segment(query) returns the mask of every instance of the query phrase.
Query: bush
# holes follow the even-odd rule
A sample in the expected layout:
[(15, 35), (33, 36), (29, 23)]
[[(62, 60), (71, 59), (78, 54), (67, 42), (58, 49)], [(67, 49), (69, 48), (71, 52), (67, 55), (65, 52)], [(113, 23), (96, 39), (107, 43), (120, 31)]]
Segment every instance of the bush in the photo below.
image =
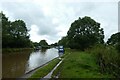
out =
[(120, 67), (119, 69), (120, 65), (119, 61), (120, 63), (120, 57), (119, 59), (120, 55), (120, 54), (118, 54), (117, 50), (115, 50), (117, 49), (112, 46), (108, 46), (100, 44), (98, 45), (96, 45), (90, 49), (87, 49), (86, 51), (92, 54), (96, 57), (97, 63), (100, 67), (100, 70), (103, 74), (103, 72), (110, 73), (116, 76), (117, 77), (119, 77), (120, 75)]

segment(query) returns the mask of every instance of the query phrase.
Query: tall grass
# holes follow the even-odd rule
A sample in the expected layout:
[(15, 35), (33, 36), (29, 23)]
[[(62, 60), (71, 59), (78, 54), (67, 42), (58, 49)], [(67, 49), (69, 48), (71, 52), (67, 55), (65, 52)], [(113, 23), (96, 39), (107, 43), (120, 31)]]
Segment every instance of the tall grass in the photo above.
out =
[(96, 45), (90, 49), (85, 50), (89, 53), (93, 54), (95, 57), (97, 61), (98, 66), (99, 64), (100, 70), (103, 74), (104, 73), (108, 73), (112, 74), (116, 77), (120, 77), (120, 55), (116, 49), (112, 46), (107, 46), (100, 44), (98, 45)]

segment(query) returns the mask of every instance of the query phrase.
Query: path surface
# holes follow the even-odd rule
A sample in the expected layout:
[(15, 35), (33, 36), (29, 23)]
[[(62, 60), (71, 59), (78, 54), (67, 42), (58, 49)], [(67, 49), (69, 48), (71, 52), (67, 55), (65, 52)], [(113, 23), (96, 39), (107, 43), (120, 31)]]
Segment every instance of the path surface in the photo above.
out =
[[(33, 75), (36, 71), (39, 70), (39, 68), (43, 67), (44, 66), (47, 65), (48, 63), (51, 62), (52, 60), (38, 67), (39, 67), (23, 75), (22, 77), (19, 78), (28, 78)], [(50, 73), (48, 73), (46, 76), (44, 76), (44, 79), (46, 78), (47, 79), (51, 78), (51, 76), (54, 70), (61, 64), (64, 59), (61, 59), (60, 57), (59, 59), (61, 59), (61, 61), (51, 71)], [(42, 80), (41, 78), (40, 80)], [(70, 53), (69, 53), (70, 54)], [(58, 58), (58, 57), (57, 57)], [(54, 58), (55, 59), (55, 58)]]
[(63, 59), (51, 70), (51, 72), (47, 74), (44, 78), (51, 78), (51, 76), (54, 70), (62, 63)]
[[(44, 75), (44, 79), (48, 79), (49, 80), (51, 77), (53, 72), (63, 61), (70, 53), (68, 55), (63, 58), (64, 59), (59, 58), (61, 61), (52, 69), (50, 73), (48, 73), (45, 77)], [(58, 78), (58, 76), (55, 77)], [(42, 79), (41, 78), (41, 80), (42, 80)]]

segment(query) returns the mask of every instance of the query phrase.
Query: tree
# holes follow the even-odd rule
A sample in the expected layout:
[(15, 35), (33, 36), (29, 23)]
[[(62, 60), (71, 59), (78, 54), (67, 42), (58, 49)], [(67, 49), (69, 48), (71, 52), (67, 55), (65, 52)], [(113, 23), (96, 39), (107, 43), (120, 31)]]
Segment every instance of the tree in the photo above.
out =
[(46, 40), (42, 40), (39, 42), (39, 46), (40, 45), (43, 47), (48, 47), (48, 42), (47, 44)]
[(2, 15), (2, 47), (5, 48), (18, 48), (31, 47), (32, 46), (32, 42), (30, 41), (28, 32), (25, 22), (22, 20), (16, 20), (13, 22), (9, 21), (7, 17), (6, 18), (5, 14), (1, 13)]
[(50, 47), (54, 47), (58, 46), (58, 43), (54, 43), (50, 45)]
[(35, 42), (33, 42), (34, 47), (36, 47), (40, 46), (39, 43)]
[(14, 45), (16, 45), (16, 47), (25, 47), (29, 46), (30, 43), (28, 31), (26, 25), (24, 21), (20, 20), (17, 20), (11, 23), (11, 36), (13, 36), (15, 41)]
[(6, 15), (2, 13), (0, 13), (2, 17), (2, 47), (9, 47), (10, 43), (14, 42), (12, 40), (12, 39), (10, 31), (10, 23), (12, 22), (8, 21), (8, 17), (4, 16)]
[(68, 45), (70, 48), (75, 48), (83, 50), (86, 48), (87, 48), (95, 44), (102, 43), (104, 43), (104, 33), (103, 28), (100, 28), (100, 23), (97, 22), (89, 17), (86, 16), (81, 19), (80, 17), (78, 20), (76, 20), (72, 23), (70, 28), (68, 32), (67, 31)]
[(62, 39), (58, 41), (58, 45), (64, 45), (62, 46), (67, 47), (67, 42), (68, 40), (66, 36), (64, 37), (62, 37)]
[(107, 43), (108, 45), (112, 45), (112, 46), (116, 47), (116, 48), (120, 53), (120, 32), (119, 32), (117, 33), (116, 33), (112, 35), (111, 36), (108, 40)]

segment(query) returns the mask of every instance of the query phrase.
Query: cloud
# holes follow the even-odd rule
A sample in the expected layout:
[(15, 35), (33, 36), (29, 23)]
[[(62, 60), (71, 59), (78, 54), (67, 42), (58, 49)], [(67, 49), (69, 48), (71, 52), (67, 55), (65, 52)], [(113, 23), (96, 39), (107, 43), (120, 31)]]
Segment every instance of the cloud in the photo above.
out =
[[(118, 15), (118, 30), (120, 33), (120, 15)], [(118, 7), (118, 14), (120, 14), (120, 2), (119, 0)]]
[(44, 18), (44, 14), (42, 13), (40, 12), (42, 12), (41, 8), (38, 7), (40, 6), (30, 3), (26, 3), (12, 2), (7, 2), (3, 4), (2, 5), (3, 11), (7, 11), (8, 16), (10, 14), (12, 14), (8, 17), (12, 17), (15, 21), (15, 19), (21, 19), (25, 21), (28, 25), (27, 27), (30, 27), (30, 25), (38, 23), (36, 22), (38, 21), (42, 18)]
[(109, 0), (105, 0), (101, 2), (101, 0), (96, 1), (94, 0), (91, 1), (91, 2), (87, 0), (75, 0), (77, 1), (71, 0), (14, 0), (10, 1), (6, 0), (1, 0), (0, 6), (0, 10), (4, 12), (9, 18), (9, 19), (13, 21), (17, 19), (21, 19), (24, 20), (27, 25), (27, 28), (31, 30), (29, 33), (30, 33), (30, 39), (33, 41), (39, 42), (40, 40), (45, 39), (49, 42), (47, 43), (52, 43), (56, 42), (60, 39), (67, 34), (67, 32), (69, 29), (72, 22), (80, 17), (89, 16), (99, 23), (101, 23), (101, 27), (104, 28), (105, 34), (105, 40), (107, 40), (110, 36), (112, 34), (118, 31), (118, 24), (117, 20), (118, 16), (117, 17), (118, 11), (117, 13), (118, 8), (117, 4), (118, 0), (112, 1), (114, 0), (107, 1)]

